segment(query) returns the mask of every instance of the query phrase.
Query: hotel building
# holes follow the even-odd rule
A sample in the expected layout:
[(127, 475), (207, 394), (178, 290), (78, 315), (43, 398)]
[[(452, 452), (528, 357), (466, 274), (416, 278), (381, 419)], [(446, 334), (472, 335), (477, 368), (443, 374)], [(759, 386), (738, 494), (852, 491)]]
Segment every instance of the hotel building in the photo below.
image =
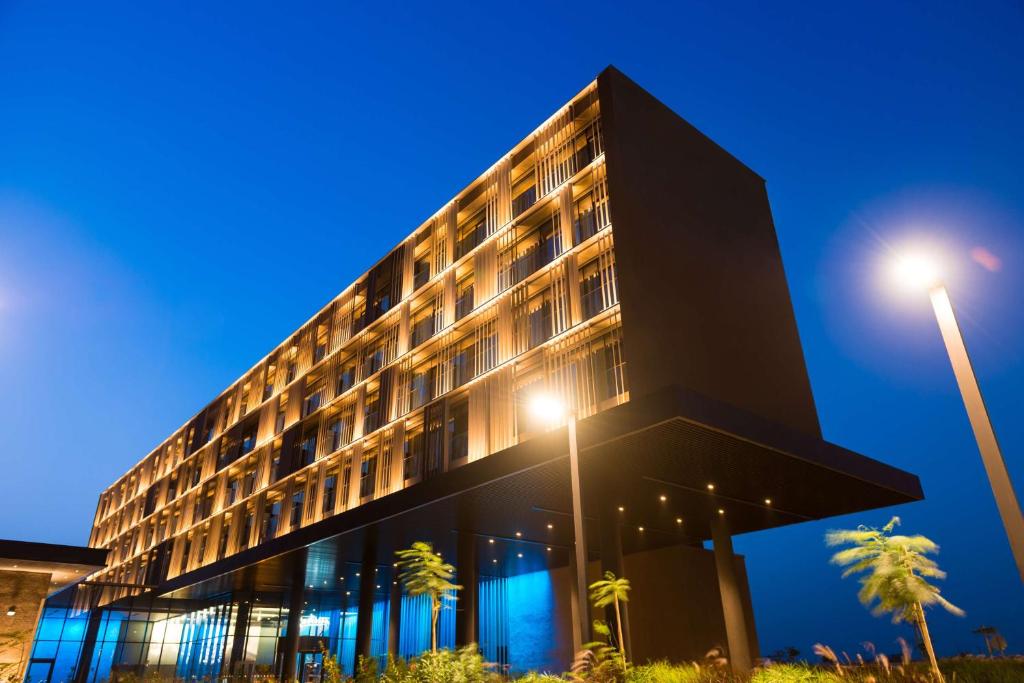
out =
[[(48, 680), (87, 683), (131, 675), (319, 677), (322, 643), (350, 672), (357, 657), (412, 656), (429, 646), (428, 603), (404, 594), (393, 570), (394, 552), (416, 540), (430, 541), (456, 567), (461, 599), (441, 616), (442, 645), (478, 643), (487, 659), (514, 671), (565, 668), (586, 634), (587, 609), (577, 601), (575, 548), (579, 545), (591, 577), (608, 568), (634, 582), (624, 637), (633, 660), (698, 658), (715, 645), (726, 650), (735, 669), (748, 668), (758, 653), (743, 560), (732, 553), (731, 535), (921, 499), (917, 477), (822, 440), (763, 179), (612, 67), (607, 69), (304, 324), (101, 493), (88, 545), (109, 551), (106, 568), (48, 600), (32, 653), (35, 671), (52, 670)], [(557, 396), (576, 422), (580, 481), (571, 478), (567, 416), (535, 416), (527, 407), (537, 395)], [(581, 493), (581, 513), (574, 515), (573, 487)]]

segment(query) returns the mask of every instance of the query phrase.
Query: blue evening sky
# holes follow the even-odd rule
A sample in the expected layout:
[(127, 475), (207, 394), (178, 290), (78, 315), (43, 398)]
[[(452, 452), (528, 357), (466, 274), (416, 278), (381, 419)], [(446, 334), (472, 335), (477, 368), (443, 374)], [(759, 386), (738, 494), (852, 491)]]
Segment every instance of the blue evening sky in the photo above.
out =
[(98, 492), (232, 381), (611, 62), (766, 178), (825, 438), (920, 474), (928, 499), (922, 503), (740, 537), (735, 544), (747, 557), (763, 652), (793, 644), (807, 654), (817, 640), (853, 653), (865, 639), (890, 652), (906, 629), (872, 617), (856, 602), (854, 580), (841, 581), (821, 540), (826, 529), (903, 517), (906, 531), (926, 533), (941, 544), (947, 596), (968, 611), (965, 619), (935, 613), (931, 629), (943, 654), (981, 646), (970, 630), (984, 623), (1000, 627), (1014, 650), (1024, 649), (1024, 597), (927, 300), (880, 285), (879, 262), (892, 247), (923, 238), (941, 244), (950, 268), (950, 286), (1009, 465), (1024, 486), (1024, 427), (1018, 413), (1024, 376), (1024, 232), (1024, 41), (1024, 11), (1019, 3), (570, 3), (364, 4), (253, 3), (55, 3), (6, 1), (0, 5), (0, 456), (3, 460), (0, 537), (85, 544)]

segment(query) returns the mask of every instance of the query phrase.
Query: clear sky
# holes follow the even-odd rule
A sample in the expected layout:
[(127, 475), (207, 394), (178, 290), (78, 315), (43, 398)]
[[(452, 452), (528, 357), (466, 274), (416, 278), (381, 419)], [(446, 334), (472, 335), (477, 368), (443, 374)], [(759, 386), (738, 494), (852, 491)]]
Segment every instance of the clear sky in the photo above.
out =
[(807, 654), (818, 640), (853, 653), (865, 639), (890, 652), (904, 629), (871, 617), (855, 600), (856, 583), (840, 580), (821, 541), (826, 529), (903, 517), (906, 530), (928, 534), (941, 544), (947, 596), (968, 611), (965, 619), (935, 613), (931, 625), (940, 653), (979, 648), (970, 630), (986, 623), (1001, 628), (1014, 651), (1024, 650), (1024, 598), (928, 303), (880, 285), (878, 263), (893, 246), (924, 237), (942, 244), (949, 260), (951, 290), (1009, 465), (1024, 487), (1024, 430), (1018, 393), (1024, 382), (1024, 172), (1024, 41), (1024, 11), (1020, 3), (613, 3), (395, 4), (349, 9), (341, 3), (54, 3), (6, 1), (0, 11), (0, 537), (85, 544), (98, 493), (262, 356), (611, 62), (766, 178), (825, 438), (921, 475), (926, 502), (736, 538), (747, 558), (763, 652), (793, 644)]

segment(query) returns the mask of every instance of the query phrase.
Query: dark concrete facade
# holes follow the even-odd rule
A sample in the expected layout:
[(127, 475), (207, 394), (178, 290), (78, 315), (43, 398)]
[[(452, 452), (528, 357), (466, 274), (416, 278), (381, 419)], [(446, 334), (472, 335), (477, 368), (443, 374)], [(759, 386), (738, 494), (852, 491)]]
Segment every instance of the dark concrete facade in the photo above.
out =
[(612, 66), (599, 75), (598, 86), (608, 139), (606, 154), (622, 308), (626, 352), (632, 390), (641, 396), (674, 384), (818, 437), (820, 430), (767, 196), (764, 180)]

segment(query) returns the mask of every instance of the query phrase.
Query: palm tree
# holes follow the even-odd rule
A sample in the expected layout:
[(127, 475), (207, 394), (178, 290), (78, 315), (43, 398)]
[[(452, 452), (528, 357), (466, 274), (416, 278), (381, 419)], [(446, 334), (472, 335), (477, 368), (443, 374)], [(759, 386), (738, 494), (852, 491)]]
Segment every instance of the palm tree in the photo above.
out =
[(1002, 634), (997, 631), (992, 637), (992, 648), (1000, 654), (1000, 656), (1005, 656), (1005, 651), (1009, 645)]
[(605, 571), (603, 580), (596, 581), (590, 585), (590, 599), (595, 608), (604, 608), (610, 605), (614, 605), (619, 648), (623, 669), (627, 668), (625, 646), (623, 639), (622, 624), (620, 608), (620, 603), (628, 602), (628, 593), (631, 589), (629, 580), (624, 578), (617, 578), (613, 572)]
[(993, 653), (992, 641), (991, 640), (992, 636), (997, 633), (997, 628), (990, 626), (982, 626), (972, 632), (983, 636), (988, 656), (991, 657)]
[(439, 553), (435, 553), (430, 543), (417, 541), (408, 549), (397, 551), (399, 576), (410, 596), (429, 595), (431, 602), (431, 652), (437, 652), (437, 631), (439, 614), (446, 600), (457, 600), (456, 591), (461, 590), (462, 586), (452, 583), (455, 569), (451, 564), (444, 563)]
[(908, 621), (918, 627), (933, 675), (940, 682), (943, 678), (938, 666), (927, 625), (924, 607), (937, 605), (960, 617), (964, 612), (941, 596), (939, 588), (929, 583), (927, 579), (942, 579), (947, 575), (938, 568), (937, 563), (926, 555), (938, 552), (938, 545), (922, 535), (911, 536), (893, 535), (892, 531), (900, 522), (899, 517), (894, 517), (881, 529), (861, 525), (856, 530), (838, 530), (829, 532), (826, 536), (827, 546), (850, 545), (854, 546), (835, 553), (831, 559), (832, 563), (845, 567), (843, 577), (862, 572), (867, 572), (860, 580), (862, 587), (857, 596), (866, 607), (878, 602), (871, 610), (876, 616), (891, 612), (894, 623)]

